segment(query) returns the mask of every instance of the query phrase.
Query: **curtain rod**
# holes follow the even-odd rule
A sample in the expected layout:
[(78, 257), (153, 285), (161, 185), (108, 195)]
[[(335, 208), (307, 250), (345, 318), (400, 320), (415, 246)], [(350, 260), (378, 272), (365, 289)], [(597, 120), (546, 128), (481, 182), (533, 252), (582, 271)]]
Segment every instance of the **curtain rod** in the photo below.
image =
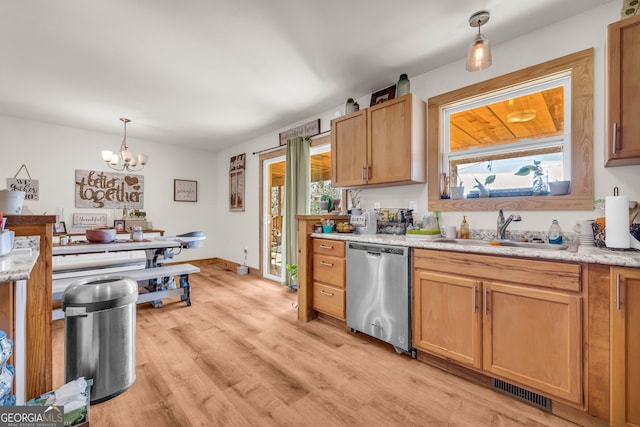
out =
[[(267, 152), (273, 151), (281, 148), (286, 147), (286, 142), (285, 144), (257, 151), (252, 153), (253, 155), (260, 154)], [(305, 137), (304, 139), (309, 140), (313, 138), (330, 132), (330, 130), (325, 131), (317, 133), (317, 134)]]

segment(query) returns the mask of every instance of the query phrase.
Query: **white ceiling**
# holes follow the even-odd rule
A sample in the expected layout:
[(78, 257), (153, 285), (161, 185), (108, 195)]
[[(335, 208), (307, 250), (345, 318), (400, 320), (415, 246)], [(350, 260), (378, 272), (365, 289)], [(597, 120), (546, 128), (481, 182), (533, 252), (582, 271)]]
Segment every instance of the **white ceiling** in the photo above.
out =
[(480, 10), (489, 10), (492, 19), (481, 30), (495, 44), (564, 19), (611, 0), (329, 0), (17, 0), (0, 0), (0, 114), (113, 134), (122, 135), (121, 117), (129, 117), (128, 138), (188, 145), (214, 151), (278, 129), (335, 107), (350, 97), (362, 96), (394, 83), (401, 72), (414, 76), (463, 58), (476, 30), (467, 25), (470, 15)]

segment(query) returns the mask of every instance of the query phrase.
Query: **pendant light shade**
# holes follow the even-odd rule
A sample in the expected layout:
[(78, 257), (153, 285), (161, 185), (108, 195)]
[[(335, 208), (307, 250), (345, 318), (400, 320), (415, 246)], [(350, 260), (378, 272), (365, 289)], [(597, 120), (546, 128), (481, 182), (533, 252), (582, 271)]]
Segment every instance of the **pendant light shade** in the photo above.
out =
[(480, 32), (480, 27), (488, 21), (490, 16), (488, 12), (485, 11), (474, 14), (469, 20), (469, 25), (472, 27), (478, 27), (478, 34), (469, 46), (466, 63), (466, 70), (470, 72), (480, 71), (489, 67), (492, 63), (491, 49), (489, 40)]

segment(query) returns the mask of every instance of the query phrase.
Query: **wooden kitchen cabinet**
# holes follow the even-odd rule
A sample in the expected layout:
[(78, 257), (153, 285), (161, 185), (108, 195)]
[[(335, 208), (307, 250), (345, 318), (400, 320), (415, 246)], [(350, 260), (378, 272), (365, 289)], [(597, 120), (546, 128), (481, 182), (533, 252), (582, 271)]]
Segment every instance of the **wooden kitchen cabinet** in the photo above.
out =
[(418, 270), (414, 275), (414, 310), (413, 343), (414, 347), (436, 354), (479, 369), (482, 368), (481, 315), (477, 305), (480, 282), (469, 278)]
[(413, 344), (415, 348), (472, 368), (486, 375), (497, 378), (550, 397), (559, 398), (580, 405), (583, 399), (582, 378), (582, 321), (581, 268), (577, 265), (538, 260), (531, 260), (447, 252), (434, 250), (414, 249), (414, 271)]
[(640, 269), (612, 267), (610, 273), (610, 338), (611, 342), (610, 353), (610, 367), (611, 371), (610, 384), (611, 389), (610, 402), (610, 425), (615, 426), (640, 426), (640, 279)]
[(346, 304), (345, 300), (346, 296), (345, 288), (346, 282), (346, 269), (345, 242), (333, 240), (315, 238), (313, 242), (313, 309), (342, 320), (346, 320)]
[(360, 111), (335, 119), (331, 121), (331, 178), (333, 187), (349, 187), (358, 186), (366, 184), (365, 174), (368, 162), (367, 157), (367, 110), (360, 110)]
[(377, 186), (397, 184), (422, 183), (426, 182), (426, 103), (412, 94), (403, 96), (336, 119), (331, 121), (332, 187), (350, 187), (370, 185)]
[(582, 327), (581, 296), (563, 292), (537, 289), (497, 282), (483, 281), (483, 370), (539, 391), (543, 395), (557, 396), (571, 402), (580, 403), (582, 399)]
[(606, 146), (606, 166), (616, 166), (640, 164), (640, 122), (638, 118), (640, 114), (640, 105), (637, 101), (637, 95), (640, 91), (640, 81), (638, 77), (640, 73), (640, 15), (610, 24), (608, 28), (608, 140)]

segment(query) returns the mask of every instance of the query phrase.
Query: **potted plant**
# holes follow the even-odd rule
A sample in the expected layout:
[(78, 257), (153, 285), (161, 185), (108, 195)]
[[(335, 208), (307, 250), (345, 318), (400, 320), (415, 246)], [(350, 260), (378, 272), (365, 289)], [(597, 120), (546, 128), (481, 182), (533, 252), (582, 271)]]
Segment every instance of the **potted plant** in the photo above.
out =
[(514, 174), (520, 176), (526, 176), (533, 172), (533, 177), (532, 190), (534, 196), (546, 195), (549, 193), (547, 181), (547, 178), (541, 166), (541, 161), (534, 160), (532, 165), (526, 165), (522, 167)]
[(485, 178), (485, 180), (484, 184), (480, 182), (477, 178), (473, 177), (476, 183), (473, 188), (477, 188), (479, 192), (479, 197), (490, 197), (490, 193), (488, 187), (491, 184), (495, 181), (496, 177), (496, 175), (490, 175)]
[(298, 268), (297, 264), (286, 264), (286, 269), (289, 275), (290, 281), (289, 285), (288, 286), (292, 291), (296, 291), (298, 288), (297, 278), (298, 276)]

